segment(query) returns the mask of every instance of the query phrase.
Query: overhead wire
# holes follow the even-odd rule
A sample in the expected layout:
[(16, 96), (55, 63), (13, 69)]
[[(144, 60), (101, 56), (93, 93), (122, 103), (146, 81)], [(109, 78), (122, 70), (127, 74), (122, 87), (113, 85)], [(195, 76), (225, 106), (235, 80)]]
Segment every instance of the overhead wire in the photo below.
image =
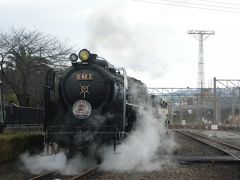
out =
[(220, 4), (229, 5), (240, 6), (240, 4), (238, 3), (233, 3), (220, 1), (208, 0), (200, 0), (198, 1), (208, 2)]
[[(149, 0), (131, 0), (134, 1), (141, 2), (143, 3), (156, 4), (172, 6), (182, 7), (189, 8), (199, 9), (215, 11), (223, 12), (234, 13), (240, 13), (240, 8), (227, 7), (223, 6), (212, 5), (206, 4), (192, 3), (180, 1), (166, 0), (153, 1)], [(222, 9), (215, 9), (217, 8), (216, 7), (221, 8), (224, 8)], [(216, 8), (212, 8), (213, 7), (215, 7)], [(160, 2), (161, 1), (163, 2)], [(234, 10), (236, 11), (233, 11)]]
[(176, 0), (160, 0), (156, 1), (156, 2), (160, 1), (174, 3), (185, 4), (189, 5), (193, 5), (207, 7), (220, 8), (227, 9), (236, 10), (240, 10), (239, 8), (232, 7), (220, 6), (221, 5), (206, 4), (194, 3), (182, 1)]

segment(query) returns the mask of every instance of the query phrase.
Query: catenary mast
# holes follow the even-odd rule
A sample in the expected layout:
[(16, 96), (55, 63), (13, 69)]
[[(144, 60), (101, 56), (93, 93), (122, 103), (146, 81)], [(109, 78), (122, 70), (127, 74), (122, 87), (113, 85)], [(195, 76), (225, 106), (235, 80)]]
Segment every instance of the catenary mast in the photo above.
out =
[(204, 58), (203, 45), (203, 41), (209, 37), (210, 35), (214, 35), (215, 33), (216, 32), (212, 31), (196, 30), (189, 30), (188, 33), (189, 34), (193, 35), (199, 42), (199, 50), (198, 67), (197, 87), (200, 88), (205, 88), (205, 83), (204, 66)]

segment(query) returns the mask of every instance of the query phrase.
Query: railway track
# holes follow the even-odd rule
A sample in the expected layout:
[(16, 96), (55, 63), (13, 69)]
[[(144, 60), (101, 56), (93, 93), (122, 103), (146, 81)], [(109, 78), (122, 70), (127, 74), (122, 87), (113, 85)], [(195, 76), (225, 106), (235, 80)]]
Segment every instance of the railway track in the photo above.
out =
[(63, 180), (79, 180), (83, 178), (87, 177), (91, 175), (95, 172), (97, 171), (98, 167), (96, 167), (85, 171), (80, 174), (74, 176), (66, 175), (61, 175), (58, 173), (54, 172), (50, 172), (43, 174), (38, 175), (28, 180), (56, 180), (54, 179)]
[(179, 130), (175, 130), (175, 132), (177, 132), (187, 136), (201, 142), (217, 149), (233, 157), (234, 160), (240, 161), (240, 147), (235, 146), (218, 140), (212, 139), (209, 138), (199, 134), (185, 130), (183, 131)]

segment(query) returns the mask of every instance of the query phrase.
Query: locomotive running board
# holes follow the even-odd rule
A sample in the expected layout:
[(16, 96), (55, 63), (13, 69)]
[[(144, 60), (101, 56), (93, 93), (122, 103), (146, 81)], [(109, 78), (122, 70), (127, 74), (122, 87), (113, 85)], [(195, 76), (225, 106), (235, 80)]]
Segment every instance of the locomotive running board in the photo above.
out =
[(184, 156), (174, 155), (170, 156), (166, 155), (167, 156), (163, 155), (163, 156), (158, 157), (163, 160), (169, 160), (175, 162), (177, 162), (181, 164), (190, 163), (224, 163), (229, 164), (236, 163), (240, 163), (240, 160), (236, 160), (234, 157), (230, 156), (210, 156), (212, 155), (204, 156)]

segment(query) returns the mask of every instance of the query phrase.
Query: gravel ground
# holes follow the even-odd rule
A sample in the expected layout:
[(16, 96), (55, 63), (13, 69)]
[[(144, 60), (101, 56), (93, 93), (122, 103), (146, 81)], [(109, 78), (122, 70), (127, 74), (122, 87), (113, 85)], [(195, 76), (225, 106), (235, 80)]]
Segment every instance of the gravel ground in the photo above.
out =
[(175, 180), (205, 180), (239, 180), (240, 178), (240, 172), (239, 170), (240, 166), (238, 165), (231, 165), (201, 164), (189, 164), (187, 165), (181, 165), (174, 167), (166, 167), (160, 171), (161, 170), (157, 171), (150, 172), (146, 174), (142, 177), (142, 180), (154, 179)]
[[(240, 134), (240, 131), (237, 131), (227, 130), (227, 134), (229, 134), (229, 135), (224, 137), (218, 138), (220, 137), (215, 137), (214, 135), (210, 136), (207, 136), (213, 139), (219, 140), (227, 143), (232, 144), (236, 146), (240, 147), (240, 143), (239, 138), (235, 137), (237, 136), (231, 135), (231, 133), (238, 134)], [(202, 133), (204, 132), (200, 131), (198, 132)], [(213, 132), (212, 134), (214, 134)]]
[(197, 141), (191, 138), (186, 136), (179, 133), (174, 133), (174, 137), (177, 144), (176, 148), (174, 152), (174, 155), (190, 155), (188, 156), (195, 155), (223, 155), (225, 154), (221, 151), (207, 145)]
[(21, 166), (18, 163), (14, 162), (1, 162), (0, 165), (0, 180), (23, 180), (28, 179), (32, 177), (33, 176), (28, 173), (21, 170)]
[(86, 180), (89, 179), (96, 180), (94, 179), (101, 180), (155, 180), (208, 180), (239, 180), (240, 178), (240, 172), (239, 170), (240, 166), (238, 165), (227, 165), (213, 164), (208, 163), (204, 164), (192, 164), (178, 165), (169, 167), (165, 167), (162, 169), (157, 170), (159, 171), (143, 172), (138, 172), (140, 173), (134, 172), (101, 172), (91, 177), (86, 178)]
[[(176, 164), (172, 166), (164, 166), (163, 168), (156, 171), (146, 172), (131, 172), (133, 171), (125, 172), (110, 172), (104, 171), (96, 173), (96, 175), (85, 179), (113, 180), (111, 179), (124, 180), (135, 180), (140, 179), (144, 180), (153, 179), (179, 180), (192, 179), (197, 180), (214, 179), (218, 180), (222, 179), (226, 180), (231, 179), (231, 180), (240, 179), (240, 164), (224, 164), (204, 163), (196, 164)], [(180, 134), (174, 134), (177, 145), (174, 151), (174, 155), (198, 156), (203, 155), (223, 155), (223, 153), (208, 146), (201, 143), (197, 142), (192, 139)], [(0, 180), (21, 180), (28, 179), (33, 176), (21, 170), (21, 166), (15, 162), (9, 162), (5, 163), (0, 163)]]
[(230, 144), (240, 147), (240, 140), (238, 139), (224, 138), (226, 139), (218, 139), (216, 140), (220, 140), (229, 144)]

